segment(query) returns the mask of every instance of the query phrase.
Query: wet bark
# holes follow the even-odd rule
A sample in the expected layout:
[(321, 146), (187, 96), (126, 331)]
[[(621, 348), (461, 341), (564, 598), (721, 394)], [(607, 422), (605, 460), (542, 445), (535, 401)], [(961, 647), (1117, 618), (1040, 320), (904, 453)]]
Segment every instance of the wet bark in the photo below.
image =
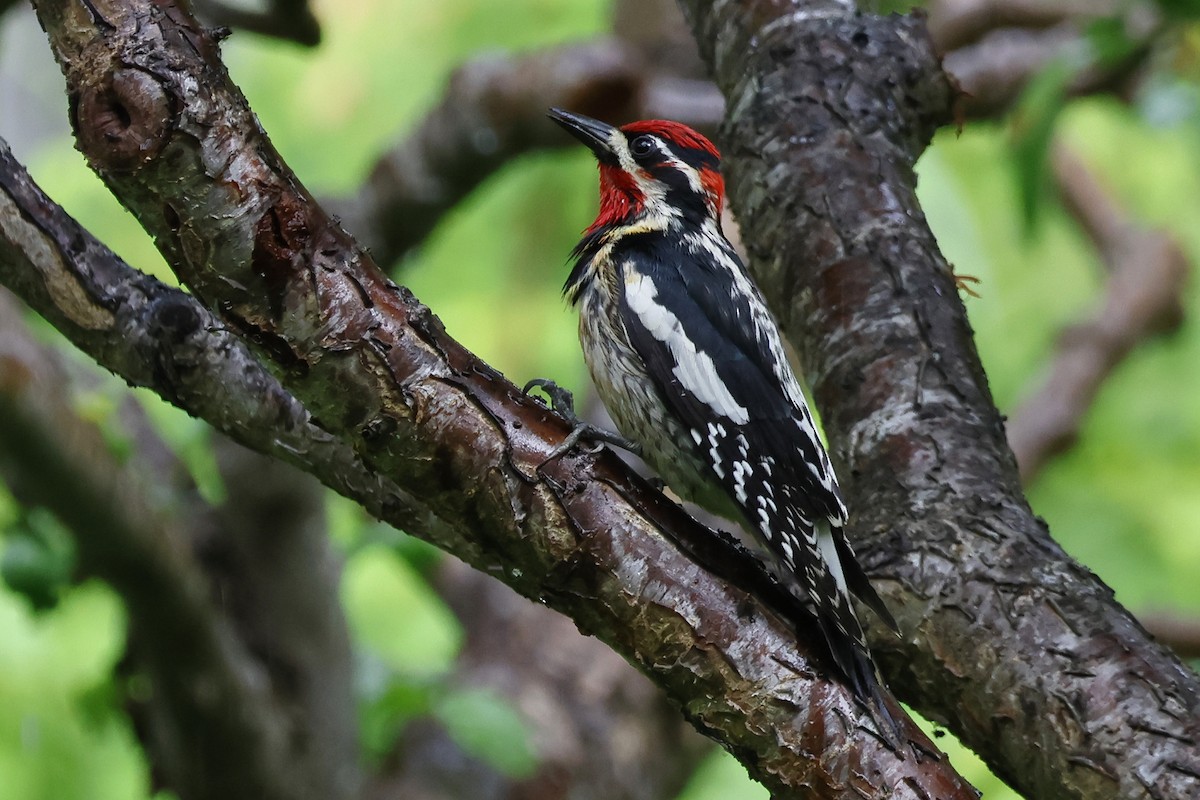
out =
[(1151, 639), (1098, 578), (1066, 556), (1027, 504), (953, 278), (916, 201), (913, 165), (938, 124), (946, 123), (954, 97), (920, 20), (859, 15), (845, 2), (706, 3), (683, 2), (730, 110), (722, 137), (732, 197), (755, 272), (803, 359), (846, 491), (856, 548), (902, 626), (903, 637), (873, 636), (893, 688), (922, 712), (944, 723), (984, 758), (996, 773), (1030, 798), (1188, 798), (1200, 795), (1200, 688), (1196, 675)]

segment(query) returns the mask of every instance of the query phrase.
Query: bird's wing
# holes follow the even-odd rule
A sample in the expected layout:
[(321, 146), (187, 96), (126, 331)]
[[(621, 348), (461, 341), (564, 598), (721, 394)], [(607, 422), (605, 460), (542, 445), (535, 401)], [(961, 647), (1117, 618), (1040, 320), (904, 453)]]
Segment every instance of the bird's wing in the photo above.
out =
[[(861, 570), (842, 531), (847, 516), (829, 459), (798, 385), (786, 361), (778, 330), (759, 294), (732, 251), (664, 253), (645, 246), (622, 256), (623, 294), (619, 309), (631, 344), (641, 357), (664, 401), (689, 430), (692, 449), (738, 506), (770, 553), (798, 583), (822, 616), (837, 596), (846, 596), (845, 613), (851, 614), (847, 590), (853, 590), (894, 626), (894, 622)], [(857, 624), (846, 621), (846, 634), (852, 636)], [(716, 255), (733, 262), (713, 265)]]

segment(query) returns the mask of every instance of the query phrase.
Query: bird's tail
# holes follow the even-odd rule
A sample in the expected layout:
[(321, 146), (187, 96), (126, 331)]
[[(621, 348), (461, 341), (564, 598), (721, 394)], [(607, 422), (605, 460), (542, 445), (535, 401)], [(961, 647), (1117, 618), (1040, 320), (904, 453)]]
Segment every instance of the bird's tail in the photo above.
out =
[(880, 733), (894, 745), (899, 746), (905, 739), (902, 722), (893, 711), (893, 705), (898, 705), (881, 680), (878, 669), (870, 652), (864, 647), (854, 647), (848, 678), (854, 695), (872, 714), (879, 724)]

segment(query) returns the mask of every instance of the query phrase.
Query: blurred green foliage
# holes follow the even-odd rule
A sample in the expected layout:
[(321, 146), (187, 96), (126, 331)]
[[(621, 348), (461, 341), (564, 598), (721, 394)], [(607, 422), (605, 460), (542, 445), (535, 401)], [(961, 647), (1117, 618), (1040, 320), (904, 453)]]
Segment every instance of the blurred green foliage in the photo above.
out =
[(23, 596), (35, 610), (52, 609), (68, 586), (75, 563), (75, 543), (70, 533), (45, 508), (21, 508), (16, 519), (2, 527), (5, 533), (3, 553), (0, 557), (0, 577), (8, 589)]
[(91, 581), (70, 590), (53, 610), (36, 614), (19, 596), (0, 594), (0, 769), (5, 796), (25, 800), (62, 800), (66, 798), (133, 798), (150, 796), (148, 768), (126, 719), (111, 699), (112, 672), (123, 648), (123, 614), (119, 600), (107, 587)]
[(1042, 217), (1041, 208), (1050, 190), (1050, 177), (1047, 165), (1058, 119), (1064, 108), (1068, 87), (1078, 70), (1075, 59), (1063, 57), (1055, 60), (1033, 77), (1011, 115), (1011, 131), (1012, 162), (1016, 172), (1019, 197), (1027, 232), (1031, 232)]
[[(1063, 105), (1061, 77), (1050, 72), (1027, 98), (1025, 153), (1019, 128), (980, 124), (941, 133), (919, 165), (921, 198), (943, 249), (959, 272), (981, 278), (980, 297), (966, 300), (995, 397), (1002, 409), (1012, 409), (1040, 373), (1062, 328), (1095, 306), (1104, 276), (1086, 240), (1044, 187), (1044, 152), (1052, 131), (1076, 147), (1141, 221), (1170, 228), (1193, 256), (1200, 254), (1196, 81), (1197, 30), (1184, 27), (1172, 66), (1154, 77), (1132, 108), (1101, 99)], [(353, 192), (374, 158), (435, 100), (451, 67), (487, 49), (516, 49), (584, 37), (607, 29), (605, 0), (323, 1), (316, 8), (324, 24), (324, 44), (311, 52), (239, 32), (223, 45), (227, 62), (276, 145), (315, 194)], [(1053, 463), (1031, 492), (1031, 501), (1061, 543), (1116, 589), (1118, 598), (1135, 609), (1167, 607), (1200, 614), (1200, 456), (1200, 329), (1191, 321), (1173, 337), (1146, 345), (1106, 384), (1075, 449)], [(61, 587), (70, 563), (47, 557), (54, 539), (29, 538), (29, 518), (0, 490), (5, 578), (26, 561), (39, 570), (34, 604), (27, 589), (0, 590), (0, 768), (6, 796), (61, 800), (148, 797), (148, 768), (120, 707), (123, 690), (110, 677), (125, 640), (120, 601), (101, 584)], [(583, 377), (571, 314), (559, 296), (567, 254), (595, 208), (594, 169), (587, 154), (578, 148), (524, 158), (492, 178), (449, 216), (422, 249), (394, 272), (442, 317), (451, 333), (517, 382), (548, 375), (578, 390)], [(493, 695), (447, 684), (446, 675), (462, 641), (459, 626), (423, 577), (438, 556), (430, 547), (371, 520), (353, 504), (333, 497), (328, 506), (329, 531), (346, 556), (342, 597), (360, 655), (358, 681), (364, 746), (369, 756), (380, 756), (408, 720), (430, 714), (440, 719), (465, 748), (516, 776), (535, 763), (528, 733), (514, 710)], [(152, 244), (86, 168), (65, 134), (46, 144), (29, 165), (49, 193), (132, 263), (171, 281)], [(141, 394), (152, 418), (211, 500), (222, 496), (203, 426)], [(767, 796), (723, 753), (705, 763), (683, 796), (687, 800), (748, 800)], [(938, 739), (964, 773), (995, 800), (1014, 796), (948, 736)], [(124, 390), (116, 381), (99, 381), (76, 404), (108, 427)], [(1160, 0), (1178, 13), (1195, 13), (1195, 2)], [(1111, 29), (1099, 28), (1099, 45), (1120, 49)], [(109, 442), (121, 454), (121, 432), (113, 430)], [(1196, 310), (1194, 285), (1185, 304)]]

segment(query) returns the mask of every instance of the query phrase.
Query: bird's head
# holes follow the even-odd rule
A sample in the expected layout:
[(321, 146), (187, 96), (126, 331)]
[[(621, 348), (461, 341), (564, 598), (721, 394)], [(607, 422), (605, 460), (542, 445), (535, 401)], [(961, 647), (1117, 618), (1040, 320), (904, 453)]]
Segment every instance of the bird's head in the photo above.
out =
[(724, 182), (719, 170), (720, 154), (709, 140), (688, 126), (673, 121), (651, 120), (634, 122), (618, 128), (591, 118), (554, 108), (548, 116), (589, 147), (598, 160), (600, 177), (600, 212), (589, 233), (611, 226), (637, 222), (664, 228), (679, 224), (702, 224), (708, 219), (718, 225), (724, 197)]

